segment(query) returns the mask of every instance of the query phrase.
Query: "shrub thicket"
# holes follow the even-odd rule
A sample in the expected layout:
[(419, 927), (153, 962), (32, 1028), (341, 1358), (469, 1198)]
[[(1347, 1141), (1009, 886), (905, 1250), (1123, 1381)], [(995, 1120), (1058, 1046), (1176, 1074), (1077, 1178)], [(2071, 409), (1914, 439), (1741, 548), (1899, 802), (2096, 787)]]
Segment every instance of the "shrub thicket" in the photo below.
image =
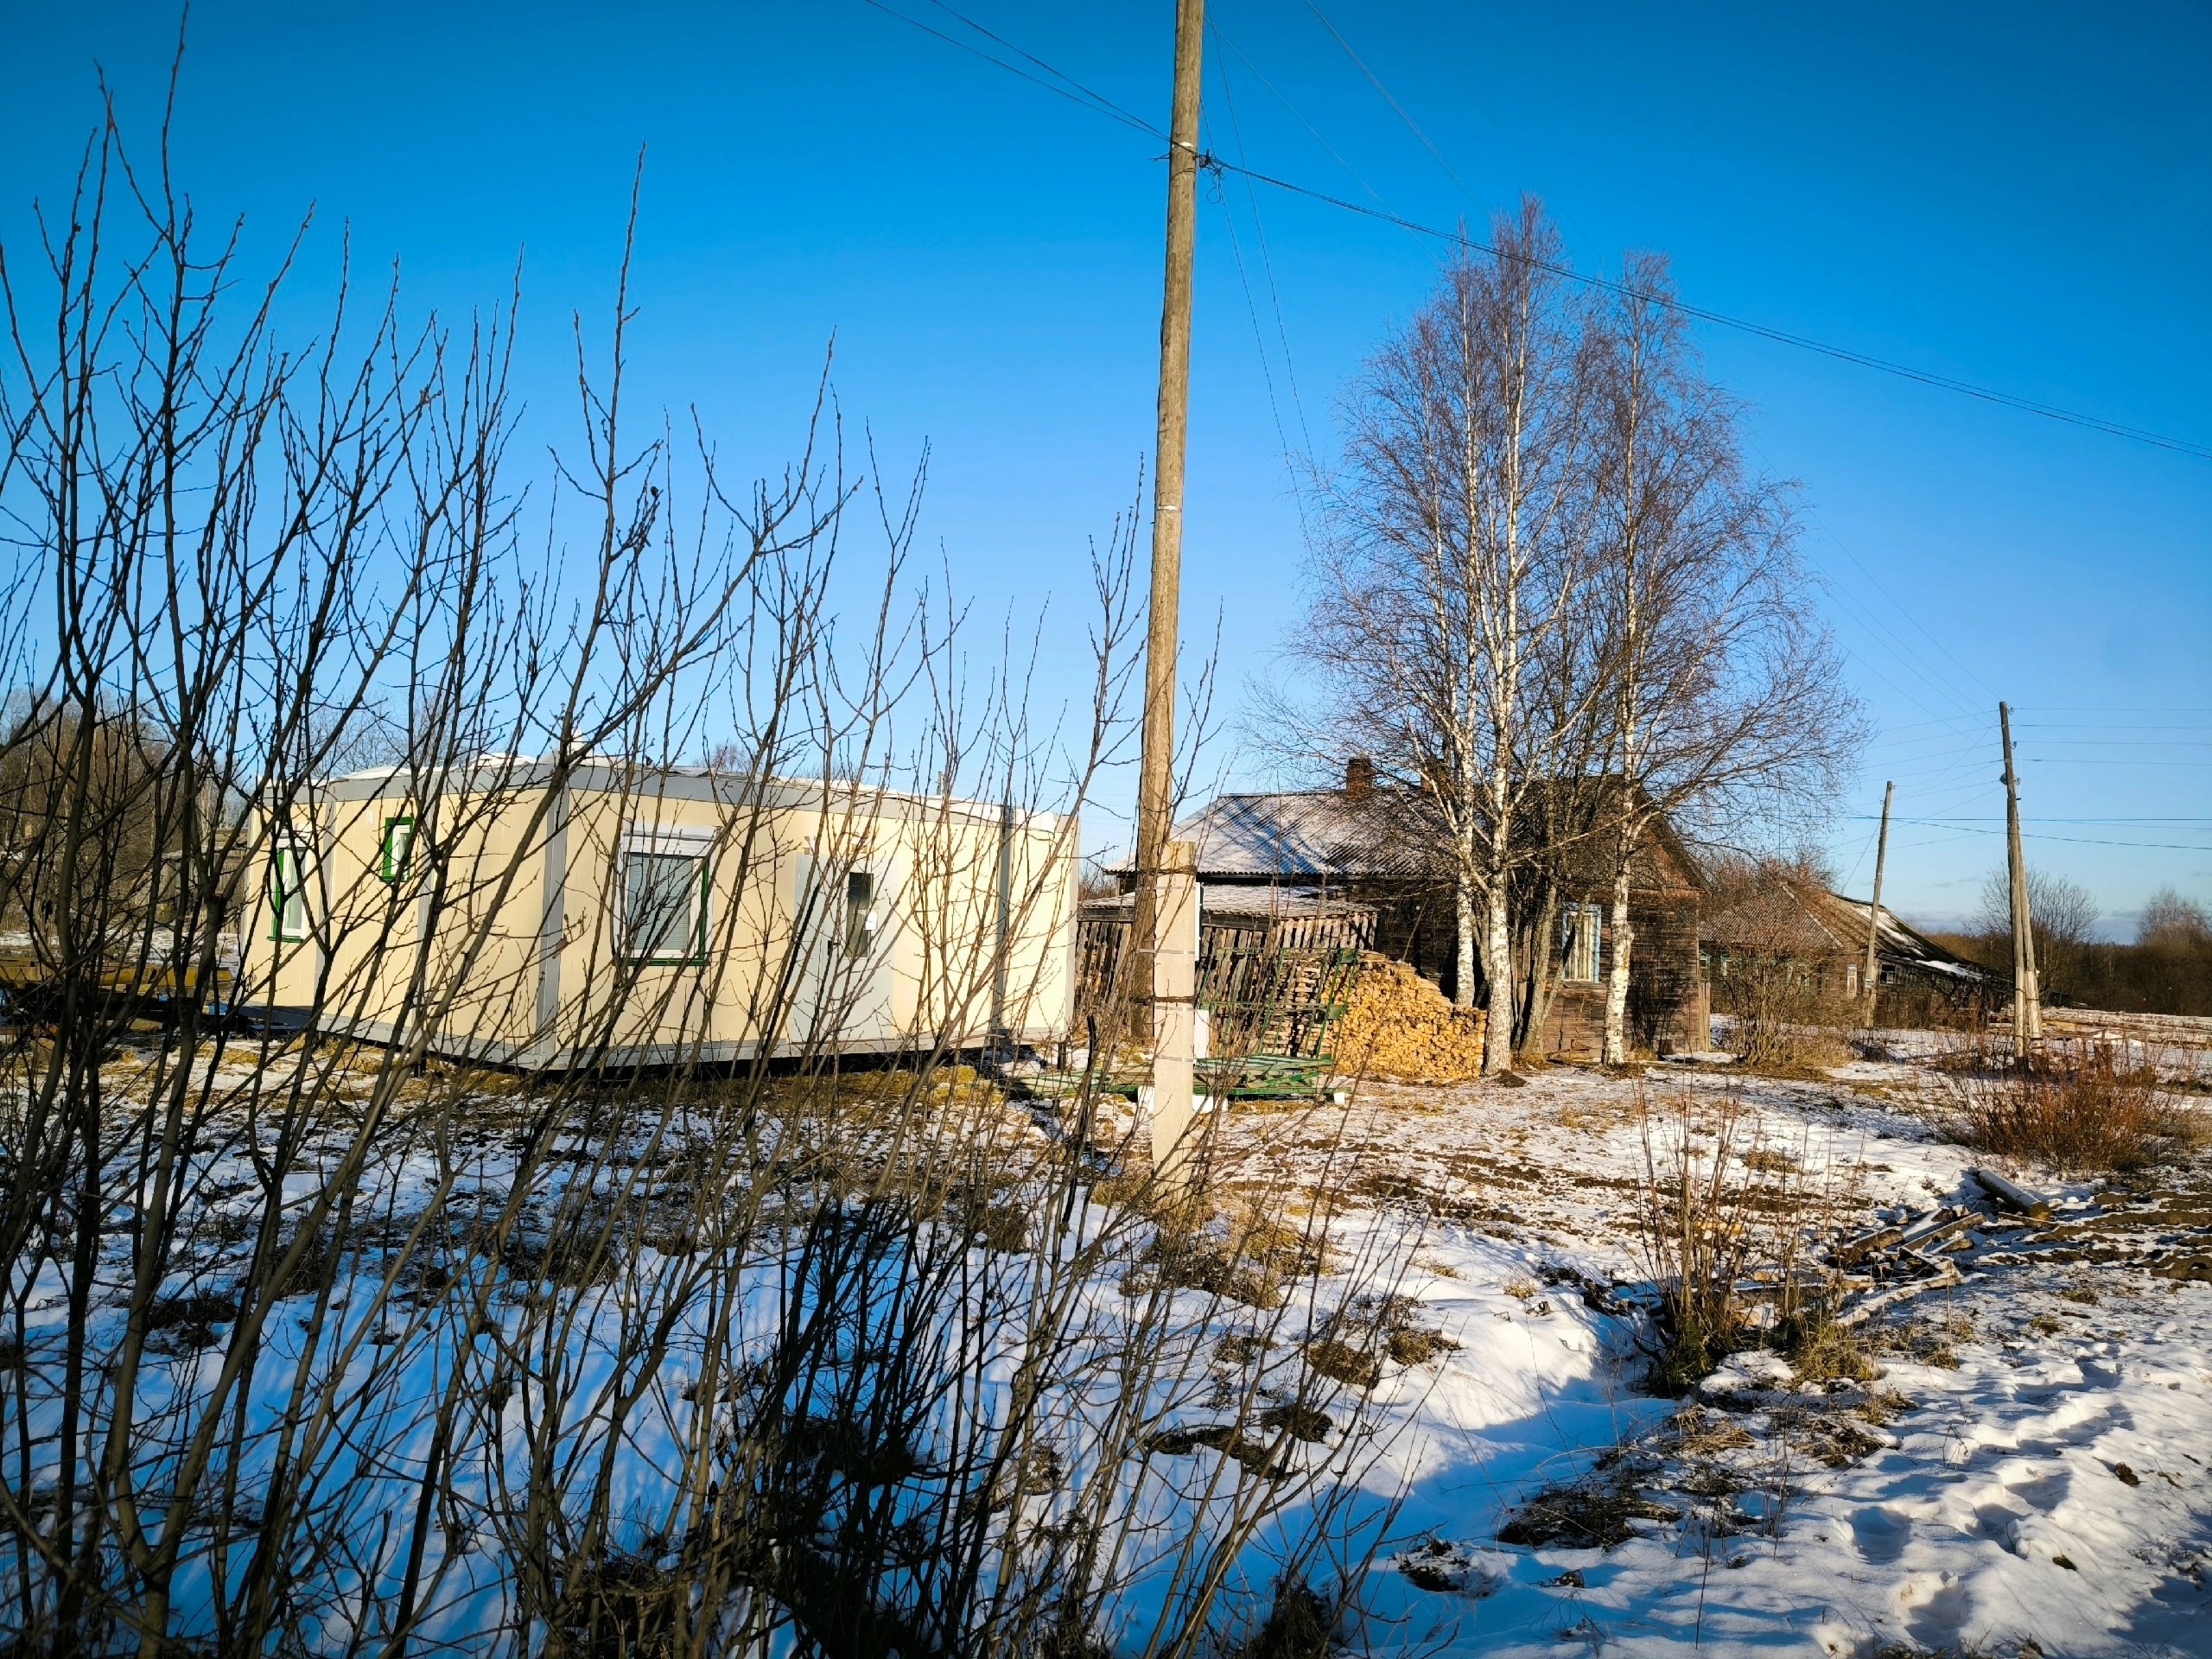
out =
[(2130, 1061), (2113, 1044), (2050, 1045), (2022, 1066), (1987, 1065), (1950, 1079), (1961, 1119), (1961, 1139), (1990, 1151), (2024, 1157), (2067, 1171), (2121, 1170), (2154, 1164), (2198, 1137), (2196, 1116), (2163, 1093), (2155, 1067)]

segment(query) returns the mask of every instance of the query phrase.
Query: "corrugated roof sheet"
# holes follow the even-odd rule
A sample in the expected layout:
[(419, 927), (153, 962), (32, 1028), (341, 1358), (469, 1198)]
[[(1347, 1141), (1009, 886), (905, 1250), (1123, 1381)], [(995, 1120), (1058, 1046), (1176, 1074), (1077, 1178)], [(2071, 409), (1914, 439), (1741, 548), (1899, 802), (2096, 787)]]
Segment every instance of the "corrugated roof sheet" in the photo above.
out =
[[(1174, 838), (1195, 843), (1200, 880), (1273, 880), (1308, 885), (1357, 879), (1430, 880), (1439, 875), (1439, 866), (1412, 838), (1401, 833), (1417, 797), (1410, 791), (1379, 788), (1357, 805), (1341, 791), (1331, 790), (1223, 795), (1175, 826)], [(1127, 873), (1127, 863), (1114, 867), (1114, 874)]]
[[(1710, 942), (1742, 948), (1857, 957), (1864, 951), (1872, 905), (1807, 885), (1789, 882), (1777, 890), (1759, 893), (1706, 918), (1700, 932)], [(1961, 980), (1996, 980), (1986, 969), (1957, 957), (1905, 925), (1885, 906), (1882, 909), (1877, 942), (1878, 957), (1891, 965), (1908, 965)]]

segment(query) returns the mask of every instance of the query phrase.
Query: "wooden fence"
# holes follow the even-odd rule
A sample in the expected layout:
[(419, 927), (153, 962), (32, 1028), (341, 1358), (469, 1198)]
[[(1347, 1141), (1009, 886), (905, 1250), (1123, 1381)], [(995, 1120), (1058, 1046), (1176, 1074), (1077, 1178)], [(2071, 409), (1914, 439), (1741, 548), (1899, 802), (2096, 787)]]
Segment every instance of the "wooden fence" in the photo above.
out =
[[(1202, 912), (1198, 976), (1198, 1001), (1209, 1017), (1209, 1052), (1217, 1058), (1259, 1054), (1313, 1058), (1322, 1052), (1328, 1025), (1340, 1012), (1357, 975), (1361, 951), (1372, 948), (1376, 915), (1372, 906), (1335, 903), (1280, 912), (1211, 906)], [(1132, 988), (1124, 982), (1132, 912), (1126, 902), (1086, 905), (1077, 924), (1077, 1021), (1095, 1016), (1103, 1033), (1125, 1031)]]

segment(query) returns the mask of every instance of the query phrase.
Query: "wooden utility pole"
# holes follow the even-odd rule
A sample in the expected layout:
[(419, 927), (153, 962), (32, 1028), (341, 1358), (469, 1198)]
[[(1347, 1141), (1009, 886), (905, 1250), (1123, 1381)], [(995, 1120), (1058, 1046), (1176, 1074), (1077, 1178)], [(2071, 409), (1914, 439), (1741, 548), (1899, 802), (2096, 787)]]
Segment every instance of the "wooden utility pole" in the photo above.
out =
[[(1141, 969), (1147, 968), (1156, 931), (1158, 872), (1172, 830), (1173, 721), (1179, 650), (1179, 577), (1186, 444), (1204, 13), (1204, 0), (1179, 0), (1170, 138), (1164, 291), (1160, 339), (1147, 642), (1136, 835), (1137, 891), (1133, 920)], [(1138, 980), (1148, 990), (1150, 975)]]
[(1893, 780), (1885, 783), (1863, 975), (1866, 1005), (1865, 1024), (1871, 1028), (1875, 1022), (1878, 967), (1877, 951), (1887, 840), (1894, 786)]
[(2000, 701), (1999, 714), (2005, 767), (2003, 780), (2007, 794), (2008, 866), (2014, 972), (2013, 1020), (2016, 1061), (2023, 1061), (2041, 1036), (2039, 996), (2027, 873), (2022, 844), (2018, 788), (2007, 705)]
[[(1135, 983), (1145, 1000), (1141, 1029), (1152, 1037), (1154, 1051), (1153, 1128), (1155, 1158), (1179, 1141), (1192, 1117), (1191, 1054), (1194, 1020), (1160, 1016), (1168, 1004), (1190, 1001), (1196, 993), (1181, 965), (1181, 933), (1195, 931), (1194, 876), (1180, 867), (1169, 877), (1175, 902), (1162, 905), (1161, 885), (1172, 825), (1173, 718), (1178, 678), (1179, 582), (1186, 442), (1205, 0), (1178, 0), (1170, 136), (1166, 250), (1154, 482), (1154, 505), (1136, 843), (1137, 885), (1132, 924)], [(1175, 923), (1176, 940), (1162, 938), (1167, 923)]]

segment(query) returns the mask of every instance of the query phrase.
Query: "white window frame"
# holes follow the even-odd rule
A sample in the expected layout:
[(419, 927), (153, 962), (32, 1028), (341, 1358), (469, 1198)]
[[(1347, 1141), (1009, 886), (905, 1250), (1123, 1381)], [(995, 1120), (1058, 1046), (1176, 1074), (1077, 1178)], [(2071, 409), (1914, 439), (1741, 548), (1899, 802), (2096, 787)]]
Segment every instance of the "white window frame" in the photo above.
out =
[[(1603, 907), (1595, 904), (1571, 904), (1564, 906), (1561, 958), (1561, 983), (1586, 985), (1599, 983), (1602, 975), (1602, 942)], [(1583, 964), (1586, 926), (1587, 974), (1577, 971)]]
[[(699, 965), (706, 962), (711, 906), (714, 830), (692, 826), (646, 824), (632, 826), (624, 833), (615, 862), (614, 879), (620, 953), (624, 960), (645, 965)], [(682, 955), (635, 949), (632, 937), (632, 919), (629, 915), (630, 860), (636, 856), (688, 860), (696, 866), (690, 887), (691, 906), (681, 936), (690, 947)]]
[[(308, 895), (309, 865), (304, 849), (296, 836), (279, 838), (272, 848), (268, 895), (271, 911), (270, 940), (280, 944), (308, 942), (312, 934)], [(289, 864), (292, 879), (288, 885), (285, 872)]]

